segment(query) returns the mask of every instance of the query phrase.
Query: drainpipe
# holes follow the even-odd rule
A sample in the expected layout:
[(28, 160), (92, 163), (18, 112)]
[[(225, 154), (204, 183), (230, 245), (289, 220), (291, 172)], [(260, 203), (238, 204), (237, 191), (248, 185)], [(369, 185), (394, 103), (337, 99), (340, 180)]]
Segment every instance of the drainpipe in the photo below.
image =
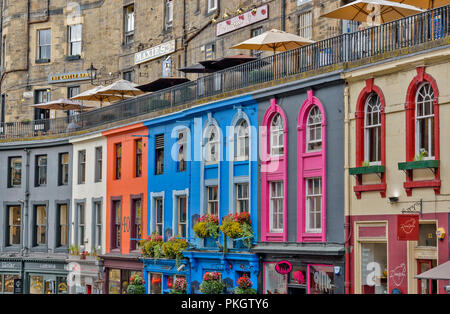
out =
[[(188, 45), (186, 42), (187, 35), (186, 28), (186, 0), (183, 0), (183, 37), (184, 55), (184, 67), (188, 66), (187, 65), (187, 49)], [(186, 75), (188, 74), (184, 73), (184, 77), (188, 76)]]
[(22, 256), (28, 252), (28, 220), (29, 216), (28, 214), (29, 210), (30, 180), (30, 150), (28, 149), (23, 149), (26, 153), (26, 158), (25, 181), (25, 187), (23, 207), (24, 218), (23, 225), (23, 234), (21, 254)]
[(286, 11), (286, 0), (282, 0), (281, 3), (281, 30), (284, 31), (285, 31), (286, 26), (285, 28)]
[(350, 199), (351, 195), (350, 182), (350, 176), (348, 172), (350, 161), (349, 163), (350, 151), (350, 129), (349, 112), (350, 108), (349, 101), (349, 88), (346, 83), (344, 90), (344, 138), (346, 142), (344, 154), (345, 154), (345, 164), (344, 168), (345, 174), (345, 208), (347, 208), (347, 214), (345, 217), (345, 225), (344, 223), (345, 231), (345, 294), (351, 294), (351, 275), (350, 277), (351, 268), (350, 264), (351, 260), (351, 251), (352, 249), (350, 240), (351, 240), (352, 231), (351, 226), (351, 214)]

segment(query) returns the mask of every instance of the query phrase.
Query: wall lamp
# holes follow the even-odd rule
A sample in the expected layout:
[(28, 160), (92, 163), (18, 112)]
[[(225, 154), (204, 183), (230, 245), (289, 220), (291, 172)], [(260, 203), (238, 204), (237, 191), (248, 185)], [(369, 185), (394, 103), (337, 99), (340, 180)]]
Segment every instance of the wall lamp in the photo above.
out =
[(398, 202), (399, 198), (395, 196), (391, 196), (393, 197), (389, 197), (389, 201), (390, 203), (394, 203)]

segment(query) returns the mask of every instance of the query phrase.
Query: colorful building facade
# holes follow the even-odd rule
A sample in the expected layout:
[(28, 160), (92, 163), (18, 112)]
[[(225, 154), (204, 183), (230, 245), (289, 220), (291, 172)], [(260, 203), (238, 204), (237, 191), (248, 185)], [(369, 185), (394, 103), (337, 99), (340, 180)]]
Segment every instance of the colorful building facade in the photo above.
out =
[(348, 237), (347, 275), (348, 293), (375, 294), (389, 294), (394, 293), (411, 294), (446, 293), (444, 287), (449, 282), (441, 280), (416, 279), (415, 276), (447, 261), (449, 257), (449, 244), (447, 235), (449, 224), (448, 195), (449, 186), (446, 181), (449, 175), (447, 166), (450, 152), (445, 140), (449, 130), (447, 125), (448, 107), (447, 83), (448, 63), (442, 63), (442, 58), (448, 54), (448, 48), (435, 51), (425, 51), (413, 56), (407, 56), (367, 67), (346, 72), (344, 76), (348, 83), (345, 96), (347, 124), (346, 194), (349, 198), (346, 207), (346, 233)]
[(139, 123), (105, 131), (101, 134), (106, 138), (107, 151), (106, 192), (106, 214), (105, 218), (106, 238), (105, 254), (101, 255), (104, 266), (104, 294), (126, 294), (130, 279), (134, 275), (142, 275), (143, 266), (139, 258), (140, 253), (139, 242), (147, 232), (147, 167), (148, 163), (147, 156), (147, 148), (148, 142), (146, 134), (148, 130)]
[(149, 176), (148, 193), (149, 197), (148, 234), (156, 233), (162, 236), (165, 241), (174, 236), (185, 238), (189, 243), (189, 247), (183, 252), (182, 273), (174, 271), (175, 263), (169, 270), (166, 265), (167, 261), (147, 263), (145, 270), (147, 282), (153, 283), (152, 277), (162, 278), (161, 286), (150, 284), (147, 288), (148, 293), (158, 293), (167, 292), (173, 280), (173, 276), (186, 276), (188, 283), (188, 293), (198, 293), (204, 273), (214, 271), (220, 272), (229, 292), (235, 287), (237, 279), (244, 274), (248, 275), (256, 286), (259, 268), (258, 257), (247, 249), (238, 246), (238, 241), (227, 240), (225, 246), (223, 235), (212, 241), (206, 241), (196, 236), (193, 227), (202, 215), (209, 214), (217, 216), (220, 223), (226, 215), (244, 212), (249, 213), (256, 241), (257, 229), (257, 106), (250, 96), (245, 96), (194, 107), (171, 115), (159, 117), (143, 123), (149, 130)]

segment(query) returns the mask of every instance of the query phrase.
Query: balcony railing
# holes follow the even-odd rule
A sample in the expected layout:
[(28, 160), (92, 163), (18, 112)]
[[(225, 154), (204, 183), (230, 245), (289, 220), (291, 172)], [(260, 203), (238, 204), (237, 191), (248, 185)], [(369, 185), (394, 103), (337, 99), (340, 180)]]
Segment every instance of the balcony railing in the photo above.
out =
[(174, 87), (138, 97), (118, 102), (109, 106), (80, 114), (74, 117), (70, 117), (24, 122), (8, 122), (0, 124), (0, 138), (6, 139), (23, 138), (45, 135), (61, 134), (98, 127), (112, 122), (116, 122), (165, 109), (175, 108), (187, 103), (227, 92), (235, 91), (250, 86), (279, 79), (332, 65), (355, 61), (370, 57), (377, 56), (403, 48), (416, 46), (421, 44), (438, 40), (448, 36), (450, 23), (449, 16), (450, 6), (445, 6), (363, 30), (330, 38), (302, 47), (223, 70)]

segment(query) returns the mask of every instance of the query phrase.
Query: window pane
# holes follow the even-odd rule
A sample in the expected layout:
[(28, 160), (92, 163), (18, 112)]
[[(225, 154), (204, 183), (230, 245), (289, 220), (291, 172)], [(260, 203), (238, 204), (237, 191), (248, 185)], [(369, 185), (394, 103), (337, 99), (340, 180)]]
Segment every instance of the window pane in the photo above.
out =
[(120, 294), (120, 270), (116, 269), (110, 269), (109, 272), (109, 294)]
[(17, 245), (21, 243), (21, 207), (17, 206), (13, 206), (9, 207), (9, 225), (10, 229), (9, 234), (9, 245)]
[(150, 289), (150, 294), (162, 294), (162, 276), (161, 274), (149, 273)]
[(43, 284), (44, 286), (43, 276), (30, 276), (30, 294), (43, 294)]
[(46, 218), (47, 220), (46, 211), (46, 206), (36, 206), (36, 236), (35, 234), (36, 239), (36, 243), (37, 245), (41, 245), (46, 244)]

